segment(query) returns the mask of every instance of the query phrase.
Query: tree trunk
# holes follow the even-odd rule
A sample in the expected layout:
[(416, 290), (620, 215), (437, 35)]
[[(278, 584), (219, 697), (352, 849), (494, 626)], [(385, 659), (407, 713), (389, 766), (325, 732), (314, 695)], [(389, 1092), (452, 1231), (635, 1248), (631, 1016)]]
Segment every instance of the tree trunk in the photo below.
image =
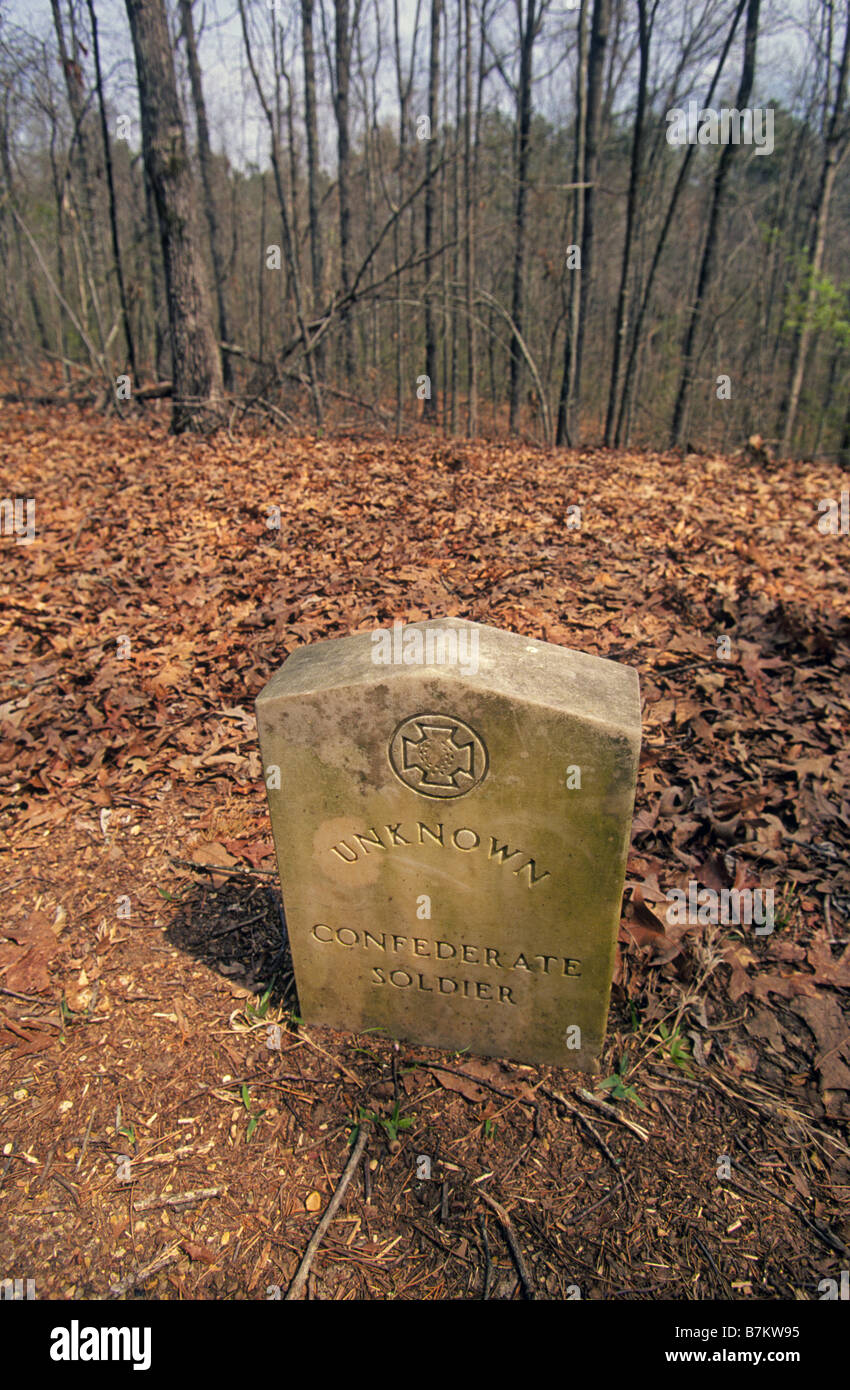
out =
[[(198, 154), (203, 193), (204, 210), (209, 236), (214, 275), (214, 289), (216, 300), (219, 344), (231, 342), (225, 298), (225, 273), (224, 260), (221, 250), (221, 238), (213, 186), (213, 164), (205, 103), (193, 23), (192, 0), (179, 0), (182, 32), (185, 40), (192, 99), (196, 117)], [(233, 384), (231, 359), (227, 353), (222, 353), (222, 368), (224, 384), (229, 391)]]
[(610, 447), (614, 442), (615, 425), (620, 379), (621, 364), (627, 331), (627, 311), (629, 274), (638, 202), (638, 197), (643, 151), (643, 139), (652, 25), (655, 9), (651, 18), (648, 12), (648, 0), (637, 0), (639, 17), (639, 44), (640, 54), (637, 99), (631, 158), (626, 224), (617, 307), (613, 357), (605, 431), (605, 444)]
[(398, 138), (397, 193), (399, 216), (395, 219), (393, 229), (393, 252), (396, 275), (395, 296), (395, 364), (396, 388), (395, 433), (401, 434), (404, 401), (406, 392), (404, 352), (404, 316), (402, 302), (405, 278), (401, 271), (401, 247), (403, 216), (408, 128), (408, 110), (414, 72), (418, 27), (419, 5), (417, 0), (409, 70), (405, 76), (402, 58), (401, 30), (398, 0), (393, 0), (394, 52), (399, 115)]
[[(686, 408), (689, 400), (694, 371), (696, 341), (704, 307), (705, 296), (711, 277), (717, 252), (717, 236), (726, 180), (736, 146), (730, 142), (723, 147), (714, 179), (711, 209), (694, 304), (689, 319), (683, 351), (683, 363), (671, 430), (671, 445), (678, 445), (683, 438)], [(744, 60), (735, 105), (738, 112), (747, 107), (754, 79), (760, 0), (748, 0), (744, 47)]]
[(109, 208), (112, 243), (119, 297), (127, 351), (127, 356), (134, 386), (139, 382), (134, 339), (131, 324), (124, 277), (118, 230), (116, 200), (111, 150), (104, 99), (97, 23), (93, 0), (87, 0), (92, 30), (93, 53), (109, 199)]
[(174, 389), (170, 429), (175, 433), (208, 426), (220, 414), (223, 392), (220, 357), (213, 329), (210, 299), (198, 247), (194, 188), (177, 92), (164, 0), (125, 0), (132, 36), (138, 81), (144, 157), (156, 206), (162, 246), (171, 341)]
[(436, 190), (432, 174), (434, 161), (433, 154), (438, 122), (439, 56), (441, 0), (431, 0), (430, 51), (428, 98), (429, 135), (426, 146), (426, 179), (424, 220), (425, 282), (424, 306), (425, 312), (425, 371), (430, 383), (430, 394), (423, 403), (423, 418), (434, 421), (437, 414), (437, 337), (430, 285), (433, 272), (431, 257), (433, 252)]
[[(86, 119), (87, 105), (84, 99), (83, 75), (77, 59), (77, 46), (75, 34), (72, 29), (72, 53), (68, 52), (59, 0), (50, 0), (68, 102), (74, 124), (71, 149), (77, 151), (74, 160), (79, 176), (79, 209), (84, 235), (91, 250), (93, 278), (97, 279), (98, 269), (95, 199), (91, 174), (91, 160)], [(100, 346), (103, 350), (103, 335), (98, 313), (98, 306), (93, 296), (92, 308), (97, 325), (100, 330)], [(80, 306), (82, 318), (87, 327), (91, 325), (84, 294)]]
[[(314, 0), (301, 0), (304, 81), (305, 123), (307, 147), (308, 207), (311, 262), (311, 308), (314, 316), (318, 313), (323, 297), (323, 251), (319, 213), (318, 179), (319, 175), (319, 153), (316, 100), (315, 57), (313, 34), (313, 18)], [(323, 375), (324, 345), (320, 344), (316, 351), (317, 369)]]
[(812, 335), (812, 327), (825, 249), (830, 204), (838, 168), (840, 148), (847, 141), (847, 133), (843, 129), (843, 113), (847, 95), (848, 69), (850, 62), (850, 11), (848, 11), (843, 48), (833, 109), (825, 135), (824, 158), (820, 176), (814, 228), (810, 251), (811, 259), (808, 287), (802, 322), (795, 345), (794, 361), (787, 401), (782, 412), (784, 419), (779, 453), (786, 458), (790, 448)]
[[(335, 26), (335, 83), (334, 102), (337, 130), (339, 221), (340, 237), (340, 275), (343, 297), (347, 298), (351, 287), (351, 244), (349, 97), (351, 40), (348, 0), (334, 0)], [(342, 312), (342, 324), (345, 374), (350, 385), (354, 380), (355, 372), (353, 328), (349, 309), (347, 305)]]
[(593, 272), (596, 190), (605, 51), (607, 42), (610, 13), (610, 0), (594, 0), (588, 56), (588, 73), (585, 157), (583, 180), (586, 184), (581, 249), (580, 289), (573, 393), (576, 413), (572, 442), (578, 444), (580, 431), (581, 384), (585, 340), (587, 331)]
[[(573, 209), (572, 244), (581, 247), (583, 240), (585, 198), (586, 190), (582, 182), (585, 161), (587, 60), (586, 0), (581, 0), (578, 18), (578, 64), (576, 82), (577, 103), (575, 122), (576, 134), (572, 174), (573, 192)], [(576, 267), (565, 271), (569, 278), (567, 325), (564, 346), (564, 358), (556, 432), (556, 445), (572, 445), (581, 275), (581, 270)]]
[(253, 55), (244, 0), (237, 0), (248, 65), (270, 131), (271, 157), (281, 218), (284, 253), (291, 280), (295, 305), (295, 314), (300, 338), (303, 343), (307, 361), (308, 377), (317, 427), (321, 430), (323, 426), (323, 407), (317, 378), (314, 351), (305, 320), (297, 261), (293, 244), (291, 224), (283, 178), (278, 122), (264, 93)]
[[(520, 29), (520, 72), (517, 96), (517, 122), (518, 132), (516, 170), (515, 231), (511, 317), (518, 333), (522, 334), (524, 310), (524, 283), (528, 168), (530, 159), (531, 95), (533, 46), (539, 24), (540, 14), (536, 7), (536, 0), (526, 0), (525, 20)], [(511, 340), (510, 371), (509, 424), (512, 433), (517, 432), (522, 368), (522, 354), (515, 334)]]
[[(460, 138), (462, 99), (461, 70), (459, 56), (455, 66), (455, 101), (453, 141), (454, 149), (453, 170), (451, 276), (453, 291), (451, 301), (450, 334), (451, 339), (450, 360), (450, 391), (449, 432), (454, 437), (458, 431), (459, 395), (459, 317), (458, 298), (456, 289), (460, 273), (460, 260), (459, 256), (460, 236), (461, 181)], [(455, 47), (459, 48), (460, 13)], [(447, 56), (446, 71), (448, 77), (450, 64)]]
[[(615, 442), (620, 445), (630, 430), (630, 426), (638, 353), (641, 347), (643, 324), (648, 310), (655, 278), (674, 218), (680, 195), (685, 185), (691, 162), (697, 146), (689, 143), (680, 167), (643, 290), (637, 315), (632, 329), (630, 349), (625, 371)], [(736, 10), (702, 108), (711, 107), (712, 98), (723, 69), (747, 1), (740, 0)]]
[(848, 391), (847, 404), (843, 423), (841, 439), (839, 447), (838, 458), (839, 465), (846, 470), (850, 470), (850, 391)]
[(463, 0), (465, 29), (464, 50), (464, 100), (465, 110), (463, 134), (464, 140), (465, 236), (465, 282), (467, 333), (467, 435), (473, 439), (477, 432), (477, 406), (476, 325), (474, 307), (475, 254), (475, 182), (472, 155), (472, 54), (471, 0)]
[(145, 195), (145, 242), (147, 246), (147, 259), (151, 280), (151, 299), (153, 323), (152, 359), (153, 375), (156, 380), (173, 379), (170, 338), (168, 326), (168, 314), (163, 291), (161, 244), (159, 237), (154, 196), (148, 171), (143, 159), (142, 170)]

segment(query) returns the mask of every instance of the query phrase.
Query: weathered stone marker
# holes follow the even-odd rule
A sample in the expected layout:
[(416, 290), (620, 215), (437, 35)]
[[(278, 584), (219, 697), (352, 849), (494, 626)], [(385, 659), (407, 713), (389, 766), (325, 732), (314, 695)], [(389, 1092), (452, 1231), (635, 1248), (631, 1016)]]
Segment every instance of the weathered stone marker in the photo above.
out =
[(638, 674), (630, 667), (478, 624), (445, 618), (386, 632), (325, 641), (295, 650), (257, 699), (259, 735), (301, 1014), (306, 1021), (354, 1032), (371, 1029), (438, 1048), (592, 1070), (605, 1030), (640, 746)]

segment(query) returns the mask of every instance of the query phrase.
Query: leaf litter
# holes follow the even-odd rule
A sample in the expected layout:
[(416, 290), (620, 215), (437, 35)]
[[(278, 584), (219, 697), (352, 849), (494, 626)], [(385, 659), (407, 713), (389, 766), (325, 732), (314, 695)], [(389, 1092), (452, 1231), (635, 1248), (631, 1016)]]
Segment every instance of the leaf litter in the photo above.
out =
[[(36, 498), (36, 541), (25, 546), (5, 536), (0, 704), (0, 822), (8, 872), (0, 939), (0, 1264), (36, 1269), (40, 1297), (269, 1297), (286, 1288), (345, 1165), (360, 1113), (376, 1115), (362, 1167), (322, 1243), (307, 1283), (314, 1298), (561, 1297), (575, 1283), (588, 1298), (816, 1298), (819, 1279), (835, 1276), (850, 1243), (849, 850), (850, 610), (846, 538), (817, 531), (818, 500), (837, 495), (847, 476), (819, 463), (760, 467), (717, 456), (543, 450), (518, 443), (259, 435), (171, 440), (157, 417), (121, 423), (71, 409), (5, 408), (3, 493)], [(433, 1052), (373, 1034), (354, 1038), (301, 1024), (285, 939), (253, 717), (253, 698), (286, 654), (302, 643), (444, 614), (468, 617), (635, 665), (642, 681), (644, 742), (608, 1033), (599, 1078)], [(759, 937), (746, 925), (670, 922), (667, 893), (700, 889), (774, 889), (775, 929)], [(730, 1156), (732, 1180), (718, 1179), (718, 1155)], [(581, 506), (581, 527), (565, 525), (572, 505)]]

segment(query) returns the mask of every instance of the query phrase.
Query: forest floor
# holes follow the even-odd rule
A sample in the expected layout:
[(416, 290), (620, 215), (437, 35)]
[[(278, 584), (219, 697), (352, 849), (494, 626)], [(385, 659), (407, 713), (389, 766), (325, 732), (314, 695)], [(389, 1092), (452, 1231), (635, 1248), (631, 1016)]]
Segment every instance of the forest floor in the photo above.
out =
[[(0, 826), (6, 866), (0, 942), (0, 1277), (34, 1278), (37, 1298), (261, 1298), (284, 1294), (345, 1166), (360, 1111), (372, 1114), (364, 1159), (314, 1260), (307, 1295), (319, 1299), (549, 1298), (810, 1300), (848, 1264), (850, 1213), (850, 537), (819, 530), (819, 503), (848, 491), (848, 476), (827, 465), (756, 466), (744, 457), (679, 456), (379, 438), (168, 437), (165, 412), (122, 422), (77, 409), (3, 408), (0, 496), (36, 499), (33, 543), (1, 536)], [(301, 1024), (282, 924), (252, 701), (289, 650), (314, 640), (448, 613), (633, 664), (641, 676), (644, 740), (612, 1005), (600, 1077), (476, 1059)], [(758, 886), (775, 890), (775, 928), (667, 924), (665, 892), (695, 881), (707, 888)]]

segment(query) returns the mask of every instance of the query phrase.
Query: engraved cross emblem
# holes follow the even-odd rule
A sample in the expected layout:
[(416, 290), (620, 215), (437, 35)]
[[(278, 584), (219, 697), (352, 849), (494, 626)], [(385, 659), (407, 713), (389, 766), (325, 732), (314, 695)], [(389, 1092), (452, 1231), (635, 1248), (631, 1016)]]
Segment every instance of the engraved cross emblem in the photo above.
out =
[(487, 755), (482, 739), (465, 722), (445, 716), (421, 715), (406, 719), (397, 729), (390, 744), (389, 753), (391, 766), (402, 782), (424, 795), (439, 798), (451, 798), (463, 795), (482, 780), (487, 770)]
[(421, 727), (422, 735), (418, 742), (404, 736), (403, 741), (405, 770), (418, 768), (422, 774), (422, 781), (428, 785), (451, 786), (458, 787), (457, 774), (462, 772), (472, 777), (472, 744), (457, 746), (453, 740), (454, 729), (448, 730), (442, 727), (422, 723)]

